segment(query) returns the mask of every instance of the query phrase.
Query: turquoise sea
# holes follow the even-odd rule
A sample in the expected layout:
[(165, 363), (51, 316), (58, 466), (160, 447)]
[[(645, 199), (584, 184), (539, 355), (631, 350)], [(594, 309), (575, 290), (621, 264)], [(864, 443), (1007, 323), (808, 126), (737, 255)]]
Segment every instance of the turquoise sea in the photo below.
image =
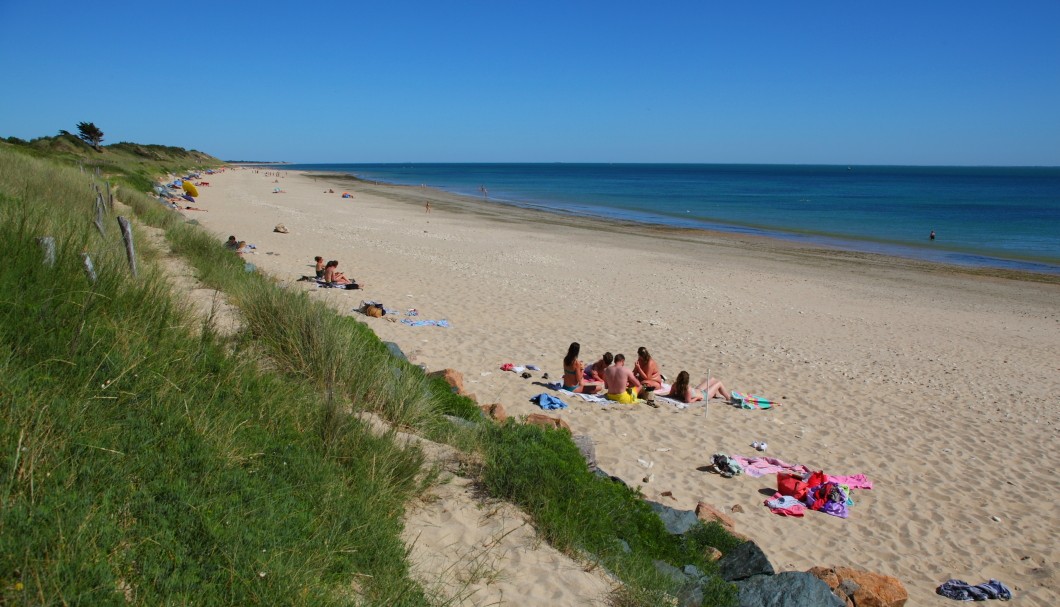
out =
[(371, 180), (406, 185), (425, 185), (460, 194), (481, 197), (484, 186), (491, 201), (564, 213), (604, 217), (665, 225), (761, 235), (844, 249), (879, 253), (945, 263), (1060, 274), (1060, 168), (1010, 167), (930, 167), (668, 164), (407, 164), (307, 164), (283, 166), (290, 169), (344, 173)]

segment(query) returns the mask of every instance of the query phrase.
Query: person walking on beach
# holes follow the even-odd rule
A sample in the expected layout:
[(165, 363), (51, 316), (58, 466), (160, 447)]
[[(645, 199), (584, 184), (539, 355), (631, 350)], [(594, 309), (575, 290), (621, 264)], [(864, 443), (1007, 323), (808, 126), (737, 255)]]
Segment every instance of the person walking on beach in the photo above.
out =
[(614, 356), (614, 364), (605, 370), (605, 384), (607, 389), (606, 398), (623, 404), (632, 404), (638, 399), (638, 392), (644, 387), (629, 368), (625, 367), (625, 356), (620, 353)]
[(431, 211), (431, 205), (430, 201), (427, 201), (425, 204), (425, 211), (428, 215)]
[(480, 185), (480, 191), (485, 199), (488, 199), (488, 192), (487, 188), (483, 185)]
[(933, 241), (936, 238), (936, 234), (934, 230), (930, 231), (929, 240)]

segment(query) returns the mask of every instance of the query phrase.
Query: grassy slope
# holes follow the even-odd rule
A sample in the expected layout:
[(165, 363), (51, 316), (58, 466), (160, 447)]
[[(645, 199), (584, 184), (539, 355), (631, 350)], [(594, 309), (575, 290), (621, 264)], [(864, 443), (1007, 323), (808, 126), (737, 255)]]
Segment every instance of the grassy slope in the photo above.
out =
[[(273, 523), (253, 532), (243, 528), (239, 534), (287, 545), (261, 554), (292, 554), (291, 570), (283, 571), (292, 588), (276, 589), (267, 602), (340, 602), (342, 580), (367, 579), (362, 592), (390, 604), (418, 604), (425, 599), (407, 578), (403, 556), (393, 542), (397, 537), (402, 501), (415, 490), (413, 479), (419, 456), (397, 450), (385, 440), (380, 447), (340, 410), (339, 403), (353, 403), (356, 408), (376, 411), (398, 426), (484, 453), (482, 478), (491, 491), (524, 507), (534, 518), (540, 532), (555, 546), (606, 566), (627, 583), (621, 604), (653, 605), (675, 589), (671, 580), (656, 574), (651, 561), (657, 558), (678, 566), (692, 563), (709, 572), (712, 568), (701, 556), (707, 544), (730, 550), (733, 540), (716, 528), (703, 528), (686, 538), (671, 538), (637, 495), (624, 486), (590, 475), (567, 434), (510, 424), (461, 434), (441, 418), (443, 412), (478, 421), (478, 412), (468, 400), (451, 394), (446, 385), (428, 381), (419, 369), (392, 358), (370, 330), (299, 293), (280, 289), (260, 275), (244, 273), (240, 259), (224, 252), (210, 236), (190, 226), (147, 197), (126, 186), (121, 197), (147, 223), (166, 229), (174, 248), (199, 268), (201, 280), (229, 292), (254, 330), (238, 338), (235, 360), (208, 335), (183, 349), (167, 345), (159, 357), (160, 342), (144, 329), (139, 357), (172, 364), (147, 375), (166, 379), (133, 390), (109, 392), (172, 397), (175, 414), (168, 424), (184, 423), (187, 434), (223, 437), (212, 456), (201, 455), (212, 443), (203, 439), (153, 441), (190, 457), (215, 461), (194, 475), (225, 479), (223, 483), (203, 485), (186, 477), (176, 478), (162, 501), (176, 504), (136, 530), (182, 528), (187, 513), (211, 513), (209, 520), (191, 529), (164, 535), (163, 547), (176, 540), (187, 542), (182, 550), (165, 549), (189, 565), (180, 577), (195, 581), (224, 570), (228, 583), (212, 582), (224, 594), (200, 596), (194, 600), (243, 601), (249, 594), (232, 595), (262, 585), (270, 576), (254, 578), (260, 559), (249, 559), (255, 565), (236, 569), (231, 564), (233, 555), (258, 556), (218, 539), (206, 553), (191, 547), (238, 520), (254, 519), (236, 507), (217, 515), (209, 504), (230, 502), (233, 491), (260, 505), (286, 504), (268, 511), (266, 522), (285, 519), (287, 511), (303, 523), (300, 534)], [(294, 495), (279, 498), (266, 491), (276, 483), (254, 484), (277, 461), (281, 480), (294, 484), (303, 474), (320, 481), (307, 487), (307, 495), (336, 495), (334, 504), (369, 500), (365, 511), (345, 513), (348, 527), (331, 520), (327, 499), (313, 505)], [(101, 587), (111, 592), (126, 585), (137, 590), (136, 599), (182, 596), (189, 590), (169, 574), (143, 577), (143, 560), (132, 559), (138, 566), (130, 575), (119, 568)], [(356, 552), (313, 551), (321, 522), (340, 526), (325, 533), (330, 545), (356, 541), (342, 534), (364, 528), (364, 518), (381, 511), (387, 516), (371, 524), (384, 531)], [(69, 597), (71, 580), (15, 559), (0, 569), (18, 572), (17, 581), (0, 579), (0, 589), (43, 577), (51, 583), (37, 583), (37, 593), (53, 598), (43, 587)], [(0, 418), (0, 450), (13, 454), (29, 418)], [(100, 549), (111, 558), (143, 539), (121, 524), (111, 532), (112, 541)], [(67, 247), (65, 275), (81, 277), (74, 252), (96, 237), (81, 227), (74, 247)], [(343, 493), (365, 468), (380, 481), (359, 499)], [(101, 444), (115, 444), (118, 437), (135, 429), (121, 415), (105, 426)], [(104, 359), (117, 344), (133, 347), (119, 331), (93, 340)], [(732, 587), (719, 582), (712, 584), (705, 605), (726, 604), (732, 599)], [(204, 384), (204, 408), (181, 411), (192, 399), (181, 381)], [(33, 404), (14, 408), (28, 415), (71, 390), (66, 382)], [(85, 379), (80, 398), (98, 406), (95, 383), (104, 380), (99, 368)], [(124, 493), (107, 497), (112, 517), (122, 519), (134, 494)], [(295, 457), (266, 458), (262, 454), (283, 454), (295, 444), (301, 444), (299, 473), (284, 476)], [(72, 212), (82, 195), (74, 193), (54, 217), (72, 216), (87, 226), (85, 212)], [(159, 455), (149, 479), (187, 471), (164, 471), (165, 465), (184, 468), (178, 461)], [(37, 193), (11, 194), (12, 184), (0, 182), (0, 191), (31, 207)], [(265, 354), (283, 376), (259, 373), (253, 361)], [(76, 516), (68, 521), (49, 517), (41, 521), (54, 537), (55, 529), (79, 524)], [(122, 176), (114, 177), (138, 187), (129, 165), (114, 161)], [(89, 501), (98, 502), (102, 485), (88, 484), (84, 491)], [(51, 180), (88, 183), (74, 170)], [(230, 441), (254, 435), (262, 442), (234, 448)], [(6, 167), (18, 159), (0, 144), (0, 162)], [(140, 327), (146, 320), (133, 316), (122, 321), (126, 327)], [(0, 536), (7, 536), (6, 527), (19, 521), (0, 518)], [(13, 327), (26, 311), (5, 312)], [(189, 367), (192, 375), (177, 382), (173, 373)], [(382, 508), (376, 502), (382, 489), (392, 500)], [(249, 408), (229, 418), (229, 411), (250, 400)], [(151, 326), (168, 327), (180, 323), (168, 317)], [(120, 254), (111, 242), (112, 263), (121, 266)], [(309, 474), (321, 467), (333, 470), (335, 476)], [(88, 318), (93, 306), (72, 305)], [(116, 404), (122, 397), (102, 396), (105, 405)], [(274, 429), (271, 421), (288, 419), (289, 425)], [(150, 301), (166, 299), (156, 286)], [(25, 486), (12, 503), (26, 502)], [(117, 478), (137, 478), (118, 467)], [(260, 385), (266, 386), (251, 393), (240, 385)], [(135, 427), (154, 431), (153, 421)], [(301, 589), (300, 600), (293, 600), (294, 585)], [(126, 367), (107, 365), (111, 375)], [(222, 554), (224, 566), (209, 560)], [(30, 233), (18, 236), (24, 248)], [(396, 455), (384, 458), (373, 455), (378, 451)], [(30, 254), (27, 268), (40, 260)], [(22, 471), (26, 464), (5, 462)], [(19, 271), (10, 269), (3, 276), (18, 276)], [(210, 361), (199, 358), (209, 347)], [(29, 210), (18, 209), (9, 216), (16, 217)], [(379, 570), (367, 574), (369, 562)], [(26, 167), (4, 174), (28, 172)], [(86, 478), (95, 479), (95, 466)], [(360, 554), (368, 563), (348, 555)]]

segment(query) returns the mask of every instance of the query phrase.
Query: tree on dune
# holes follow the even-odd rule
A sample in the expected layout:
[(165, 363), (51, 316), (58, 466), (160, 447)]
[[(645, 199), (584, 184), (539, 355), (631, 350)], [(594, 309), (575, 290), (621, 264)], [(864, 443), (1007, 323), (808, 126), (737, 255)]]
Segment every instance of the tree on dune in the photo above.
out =
[(105, 134), (93, 123), (89, 122), (80, 122), (77, 126), (80, 138), (94, 147), (97, 151), (101, 151), (100, 146)]

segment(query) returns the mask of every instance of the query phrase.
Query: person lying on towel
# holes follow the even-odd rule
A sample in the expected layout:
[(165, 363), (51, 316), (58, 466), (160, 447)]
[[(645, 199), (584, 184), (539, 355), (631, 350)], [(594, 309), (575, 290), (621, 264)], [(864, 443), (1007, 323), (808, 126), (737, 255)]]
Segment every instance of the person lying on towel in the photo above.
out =
[(673, 384), (667, 396), (676, 400), (688, 403), (711, 399), (719, 395), (727, 401), (731, 400), (731, 394), (718, 379), (709, 377), (693, 388), (689, 386), (690, 377), (687, 371), (682, 370), (675, 379)]

